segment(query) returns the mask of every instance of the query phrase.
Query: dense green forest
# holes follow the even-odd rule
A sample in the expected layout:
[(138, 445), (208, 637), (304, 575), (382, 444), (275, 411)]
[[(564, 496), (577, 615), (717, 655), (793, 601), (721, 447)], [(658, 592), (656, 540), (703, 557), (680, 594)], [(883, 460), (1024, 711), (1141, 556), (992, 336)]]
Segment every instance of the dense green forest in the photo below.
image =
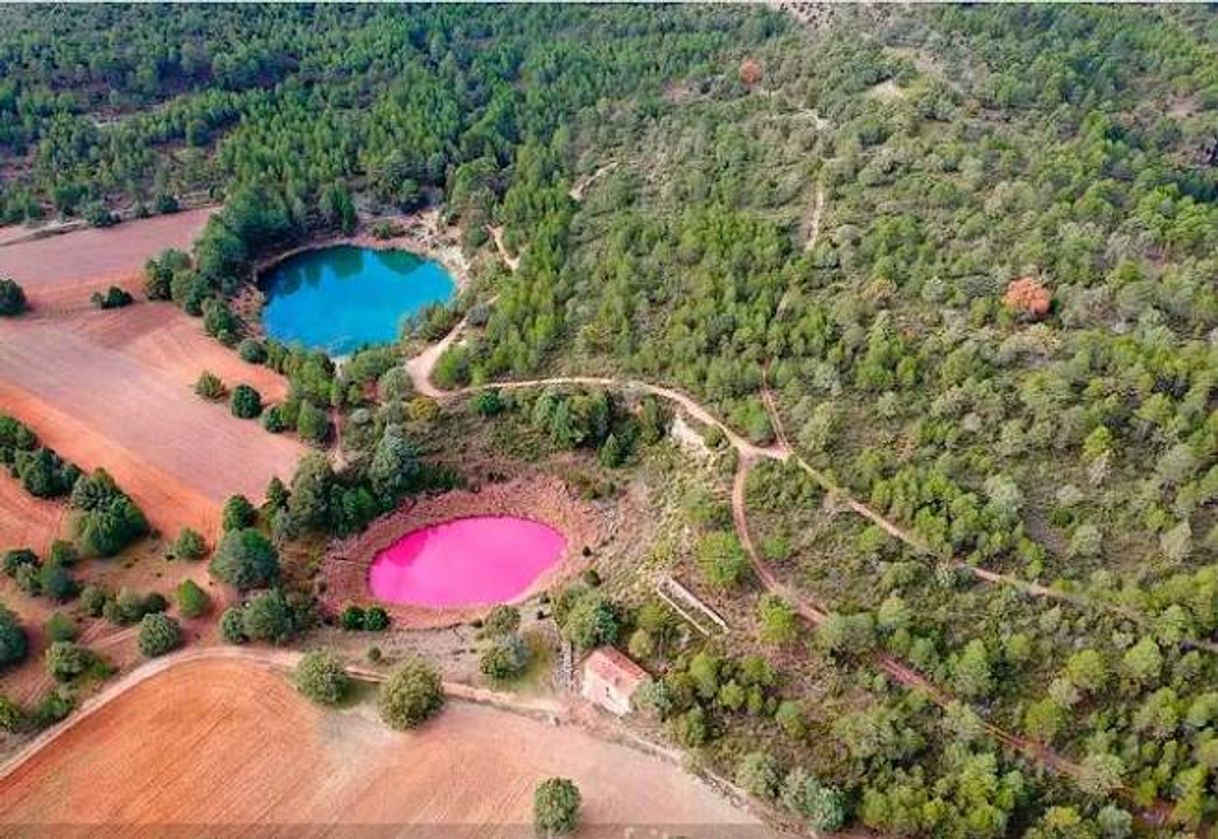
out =
[[(319, 227), (347, 227), (357, 211), (409, 210), (438, 201), (471, 252), (487, 246), (486, 224), (501, 224), (521, 267), (477, 278), (485, 310), (472, 340), (446, 354), (438, 370), (448, 385), (548, 374), (620, 374), (685, 389), (759, 444), (777, 436), (760, 394), (769, 385), (797, 453), (836, 484), (929, 544), (931, 558), (840, 510), (804, 472), (770, 463), (751, 474), (747, 495), (764, 551), (795, 590), (834, 614), (815, 637), (788, 628), (781, 603), (758, 603), (768, 639), (744, 650), (707, 650), (674, 662), (640, 641), (638, 655), (660, 671), (652, 709), (679, 742), (734, 772), (750, 791), (817, 825), (827, 809), (886, 835), (1122, 838), (1133, 829), (1183, 836), (1218, 817), (1218, 401), (1218, 18), (1206, 7), (1012, 7), (836, 8), (807, 25), (773, 10), (739, 7), (335, 7), (60, 7), (0, 7), (0, 211), (3, 221), (168, 211), (194, 196), (227, 203), (189, 259), (168, 256), (155, 292), (204, 317), (210, 332), (236, 344), (241, 329), (220, 299), (238, 289), (256, 256)], [(375, 419), (360, 394), (394, 365), (371, 356), (338, 375), (327, 360), (272, 345), (270, 364), (293, 378), (293, 399), (273, 416), (287, 428), (333, 405), (364, 412), (346, 433), (369, 466), (354, 479), (309, 460), (280, 525), (351, 532), (419, 484), (446, 485), (451, 475), (421, 475), (401, 429), (413, 402)], [(477, 408), (543, 430), (558, 449), (594, 444), (609, 467), (651, 429), (599, 395), (548, 393)], [(728, 572), (739, 553), (711, 499), (691, 504), (690, 525), (712, 584), (745, 600), (755, 594)], [(1076, 779), (1051, 772), (987, 736), (982, 720), (1052, 748), (1084, 769)], [(889, 654), (960, 700), (947, 712), (876, 671), (870, 653)], [(962, 574), (949, 558), (1057, 589), (1072, 599), (1033, 597)]]

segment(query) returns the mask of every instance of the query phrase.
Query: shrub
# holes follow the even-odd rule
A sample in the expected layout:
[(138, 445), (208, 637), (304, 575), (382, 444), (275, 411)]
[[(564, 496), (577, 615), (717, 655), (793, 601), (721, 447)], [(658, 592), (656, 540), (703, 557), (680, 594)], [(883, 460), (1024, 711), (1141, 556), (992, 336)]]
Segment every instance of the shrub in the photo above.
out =
[(167, 606), (165, 599), (159, 594), (154, 592), (143, 596), (123, 588), (115, 598), (106, 601), (103, 608), (103, 614), (110, 622), (120, 625), (128, 625), (138, 622), (146, 615), (163, 611)]
[(489, 678), (499, 681), (508, 681), (520, 677), (528, 667), (529, 659), (528, 647), (519, 635), (509, 634), (499, 638), (484, 650), (480, 662), (481, 672)]
[(343, 611), (340, 616), (340, 624), (343, 629), (349, 631), (362, 631), (365, 627), (365, 613), (362, 607), (355, 605), (348, 605)]
[(843, 794), (833, 787), (825, 786), (800, 766), (787, 774), (780, 791), (780, 803), (789, 811), (803, 818), (813, 830), (822, 833), (831, 833), (843, 827), (847, 817), (846, 803)]
[(748, 570), (748, 560), (738, 538), (734, 533), (726, 531), (711, 532), (702, 537), (697, 546), (696, 553), (698, 561), (708, 581), (713, 585), (720, 588), (730, 588), (742, 582)]
[(5, 575), (11, 578), (15, 578), (19, 570), (23, 566), (39, 567), (39, 560), (38, 555), (28, 548), (17, 548), (6, 552), (3, 559), (3, 568)]
[(335, 705), (342, 701), (350, 685), (350, 679), (338, 658), (331, 652), (313, 651), (304, 655), (297, 666), (295, 673), (295, 683), (298, 691), (314, 702), (323, 705)]
[(246, 338), (239, 343), (238, 348), (238, 353), (241, 359), (252, 364), (263, 364), (267, 358), (266, 348), (261, 342), (251, 338)]
[(199, 396), (210, 401), (218, 401), (224, 397), (226, 389), (222, 381), (215, 375), (208, 371), (204, 371), (200, 375), (195, 385), (195, 393)]
[(278, 434), (288, 430), (289, 426), (284, 414), (283, 410), (279, 405), (274, 405), (265, 410), (261, 419), (261, 426), (268, 432), (274, 434)]
[(570, 780), (563, 778), (549, 778), (539, 783), (535, 790), (533, 810), (534, 826), (537, 834), (547, 836), (571, 833), (578, 827), (581, 802), (581, 795), (577, 786)]
[(503, 411), (505, 406), (500, 392), (496, 389), (489, 389), (478, 392), (473, 401), (473, 407), (478, 414), (484, 417), (494, 417)]
[(63, 683), (68, 682), (87, 671), (93, 663), (94, 656), (88, 649), (68, 641), (54, 641), (46, 650), (44, 656), (48, 672), (55, 681)]
[(141, 654), (147, 657), (156, 657), (167, 653), (178, 647), (182, 642), (182, 634), (180, 625), (174, 618), (159, 612), (144, 615), (141, 620), (138, 636), (138, 646)]
[(176, 592), (180, 614), (187, 618), (197, 618), (207, 613), (211, 606), (211, 600), (208, 594), (192, 580), (188, 578), (182, 581), (177, 588)]
[(110, 593), (98, 585), (88, 585), (81, 591), (80, 602), (86, 613), (93, 617), (98, 617), (102, 616), (106, 604), (110, 599)]
[(235, 645), (244, 644), (249, 640), (245, 633), (243, 609), (239, 606), (232, 606), (225, 610), (221, 617), (219, 626), (222, 639), (227, 643)]
[(0, 604), (0, 668), (19, 663), (26, 657), (28, 650), (28, 642), (26, 634), (15, 613)]
[(373, 606), (366, 609), (364, 620), (364, 630), (372, 632), (379, 632), (387, 630), (391, 623), (390, 618), (385, 609), (379, 606)]
[(36, 728), (44, 728), (60, 721), (67, 717), (75, 707), (75, 699), (71, 691), (65, 687), (59, 686), (50, 691), (41, 699), (31, 715), (33, 724)]
[(62, 602), (69, 600), (78, 593), (78, 585), (66, 568), (59, 565), (52, 565), (48, 563), (39, 570), (38, 579), (38, 588), (41, 593), (55, 601)]
[(0, 278), (0, 316), (14, 316), (23, 313), (27, 307), (27, 301), (23, 289), (17, 282), (8, 278)]
[(406, 662), (400, 667), (382, 684), (378, 699), (378, 710), (383, 721), (394, 729), (406, 730), (417, 726), (439, 711), (444, 701), (440, 675), (432, 665), (421, 659), (414, 659)]
[(209, 569), (213, 575), (241, 590), (263, 587), (276, 580), (279, 574), (278, 553), (266, 537), (257, 530), (247, 528), (226, 533), (215, 550)]
[(299, 436), (307, 442), (318, 444), (323, 443), (329, 435), (329, 418), (326, 412), (307, 401), (301, 403), (296, 422), (296, 429)]
[(283, 593), (276, 589), (254, 598), (244, 609), (242, 617), (244, 634), (251, 640), (266, 642), (278, 645), (286, 642), (294, 636), (296, 631), (296, 623), (294, 611)]
[(75, 639), (78, 633), (75, 621), (67, 615), (61, 612), (54, 612), (43, 627), (47, 636), (52, 641), (71, 641)]
[(786, 645), (792, 643), (798, 635), (798, 620), (794, 609), (784, 599), (772, 594), (767, 594), (761, 598), (758, 607), (758, 616), (761, 624), (760, 635), (763, 641), (778, 645)]
[(229, 497), (224, 504), (222, 515), (222, 529), (226, 532), (251, 527), (257, 522), (257, 511), (249, 500), (245, 496), (237, 494)]
[(188, 527), (183, 527), (171, 548), (172, 555), (176, 558), (191, 561), (201, 559), (207, 552), (206, 544), (201, 534)]
[(48, 564), (66, 568), (75, 565), (79, 558), (76, 548), (73, 543), (65, 540), (57, 540), (52, 543), (47, 559)]
[(515, 607), (501, 603), (491, 609), (484, 621), (484, 627), (487, 634), (493, 636), (503, 636), (517, 631), (521, 622), (520, 611)]
[(777, 761), (772, 755), (763, 751), (755, 751), (745, 755), (741, 760), (736, 773), (737, 783), (751, 794), (763, 799), (772, 799), (777, 795), (781, 777)]
[(230, 410), (233, 416), (242, 419), (255, 419), (262, 413), (262, 406), (261, 397), (257, 390), (247, 384), (240, 384), (234, 389), (230, 398)]
[(23, 707), (6, 695), (0, 694), (0, 731), (11, 734), (15, 734), (26, 730), (30, 718)]
[(111, 285), (104, 296), (99, 292), (94, 292), (90, 299), (93, 306), (99, 309), (105, 310), (125, 307), (133, 302), (133, 298), (131, 294), (122, 288)]

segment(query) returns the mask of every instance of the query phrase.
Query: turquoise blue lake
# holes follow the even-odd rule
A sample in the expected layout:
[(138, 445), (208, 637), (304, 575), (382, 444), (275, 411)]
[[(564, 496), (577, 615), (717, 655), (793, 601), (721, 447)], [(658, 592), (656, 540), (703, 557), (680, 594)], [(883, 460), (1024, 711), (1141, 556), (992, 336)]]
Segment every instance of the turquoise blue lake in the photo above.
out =
[(335, 357), (347, 355), (366, 345), (391, 343), (399, 337), (404, 323), (427, 305), (451, 300), (457, 286), (442, 265), (402, 250), (380, 250), (351, 246), (337, 246), (300, 253), (275, 265), (260, 278), (267, 299), (261, 314), (265, 334), (287, 344), (297, 342), (311, 349), (320, 349)]

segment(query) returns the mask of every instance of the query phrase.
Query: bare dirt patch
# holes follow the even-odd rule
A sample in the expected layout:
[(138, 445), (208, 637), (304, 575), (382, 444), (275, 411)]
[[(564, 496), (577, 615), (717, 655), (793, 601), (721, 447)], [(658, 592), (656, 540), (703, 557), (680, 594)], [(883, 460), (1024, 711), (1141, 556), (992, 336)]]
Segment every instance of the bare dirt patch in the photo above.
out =
[(139, 289), (144, 265), (148, 259), (167, 247), (187, 250), (202, 230), (214, 208), (204, 208), (123, 223), (106, 229), (88, 229), (0, 246), (0, 275), (14, 278), (22, 285), (34, 309), (63, 309), (89, 306), (89, 294), (113, 284), (134, 291)]
[(297, 441), (265, 432), (256, 422), (233, 419), (225, 405), (204, 402), (191, 391), (191, 382), (208, 366), (230, 381), (260, 382), (271, 394), (284, 392), (282, 383), (275, 389), (270, 371), (243, 364), (229, 351), (206, 339), (170, 307), (141, 304), (118, 312), (79, 315), (60, 319), (21, 319), (0, 325), (0, 408), (29, 424), (45, 443), (85, 469), (106, 468), (145, 511), (154, 525), (167, 535), (188, 524), (208, 535), (217, 532), (219, 507), (227, 496), (239, 492), (259, 501), (271, 476), (289, 479), (305, 447)]
[[(333, 544), (323, 565), (322, 573), (325, 584), (323, 601), (328, 610), (337, 612), (349, 603), (375, 601), (367, 585), (368, 570), (377, 554), (411, 531), (427, 526), (469, 516), (512, 516), (535, 520), (547, 524), (561, 532), (567, 540), (565, 551), (551, 570), (542, 575), (516, 601), (522, 602), (557, 580), (577, 572), (588, 564), (583, 549), (595, 546), (602, 535), (598, 515), (590, 506), (576, 498), (563, 482), (553, 476), (531, 475), (503, 483), (486, 485), (475, 491), (455, 491), (410, 502), (397, 511), (377, 520), (362, 534)], [(465, 609), (434, 609), (385, 604), (398, 625), (419, 627), (448, 625), (463, 622), (487, 611), (488, 607)]]
[(34, 497), (27, 493), (18, 481), (10, 477), (6, 471), (0, 471), (0, 552), (17, 547), (30, 547), (41, 554), (61, 534), (68, 510), (64, 504)]
[(645, 825), (699, 835), (737, 835), (751, 819), (676, 767), (623, 746), (602, 742), (573, 727), (558, 727), (494, 709), (452, 702), (439, 718), (412, 734), (395, 733), (359, 713), (324, 712), (303, 701), (282, 677), (249, 662), (206, 660), (177, 664), (130, 689), (79, 722), (0, 781), (0, 821), (9, 825), (77, 825), (71, 836), (124, 836), (164, 836), (167, 824), (238, 825), (283, 826), (285, 835), (324, 835), (344, 824), (400, 824), (443, 826), (435, 835), (528, 836), (533, 787), (542, 778), (557, 775), (573, 778), (584, 794), (584, 835), (622, 835), (623, 824)]

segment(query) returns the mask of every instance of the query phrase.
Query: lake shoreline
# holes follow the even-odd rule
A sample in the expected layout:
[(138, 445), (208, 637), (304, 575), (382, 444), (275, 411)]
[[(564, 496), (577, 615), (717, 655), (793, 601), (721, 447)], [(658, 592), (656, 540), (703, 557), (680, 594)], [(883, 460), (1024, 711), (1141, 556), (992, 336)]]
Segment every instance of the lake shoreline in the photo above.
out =
[[(269, 301), (269, 279), (278, 267), (297, 256), (335, 248), (350, 247), (381, 252), (401, 252), (438, 265), (451, 281), (453, 288), (448, 304), (454, 306), (471, 286), (471, 267), (460, 246), (460, 228), (456, 226), (442, 227), (438, 208), (414, 214), (371, 217), (362, 221), (354, 233), (316, 236), (258, 260), (253, 267), (251, 280), (243, 285), (233, 301), (233, 307), (253, 336), (264, 339), (268, 337), (264, 322), (264, 311)], [(401, 231), (396, 235), (380, 239), (370, 232), (375, 225), (387, 222)], [(327, 352), (337, 361), (350, 354)]]

